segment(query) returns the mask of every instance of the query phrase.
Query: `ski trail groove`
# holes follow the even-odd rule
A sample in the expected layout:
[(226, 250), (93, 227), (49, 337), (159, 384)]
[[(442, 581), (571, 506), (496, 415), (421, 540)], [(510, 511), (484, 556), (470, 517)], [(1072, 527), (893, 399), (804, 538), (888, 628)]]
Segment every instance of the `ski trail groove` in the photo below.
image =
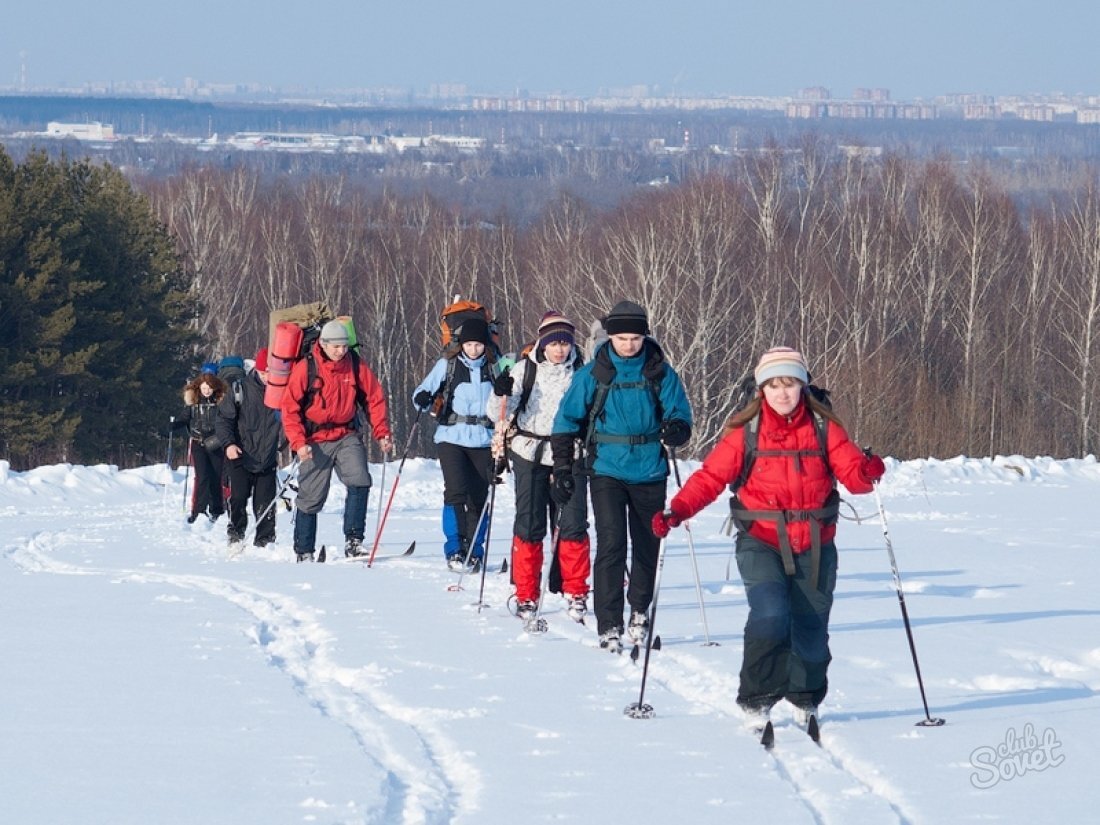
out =
[(156, 583), (202, 593), (227, 601), (251, 616), (254, 623), (246, 635), (324, 716), (349, 728), (363, 752), (388, 774), (385, 821), (400, 821), (409, 825), (424, 823), (447, 823), (475, 809), (483, 783), (477, 768), (461, 757), (460, 748), (446, 736), (438, 722), (448, 715), (433, 709), (403, 705), (379, 685), (379, 676), (371, 667), (353, 668), (334, 663), (327, 653), (333, 642), (315, 612), (286, 595), (268, 593), (219, 577), (132, 570), (82, 567), (54, 559), (49, 552), (60, 544), (73, 541), (69, 532), (43, 532), (8, 553), (16, 565), (28, 572), (66, 575), (109, 576), (140, 584)]
[[(873, 768), (836, 752), (829, 747), (830, 732), (826, 724), (821, 747), (815, 745), (801, 729), (777, 719), (775, 747), (770, 751), (777, 775), (792, 788), (816, 824), (823, 825), (850, 825), (853, 821), (865, 825), (907, 825), (915, 821), (915, 815), (906, 811), (904, 801), (874, 773)], [(731, 726), (745, 746), (763, 749), (756, 737), (741, 727), (742, 713), (736, 704), (737, 674), (715, 670), (694, 656), (663, 646), (652, 654), (648, 676), (646, 698), (650, 699), (658, 686), (688, 702), (706, 707), (716, 714), (731, 720)], [(588, 634), (562, 614), (545, 614), (550, 632), (564, 638), (583, 643)], [(624, 667), (631, 665), (624, 652)], [(640, 670), (642, 658), (636, 667)]]

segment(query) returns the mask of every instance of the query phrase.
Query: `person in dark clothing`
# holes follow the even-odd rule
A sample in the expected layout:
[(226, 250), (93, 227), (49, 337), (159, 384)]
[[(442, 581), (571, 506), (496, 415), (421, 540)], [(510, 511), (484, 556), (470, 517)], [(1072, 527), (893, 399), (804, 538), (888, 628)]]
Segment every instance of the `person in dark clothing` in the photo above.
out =
[(212, 522), (224, 513), (224, 496), (221, 483), (223, 467), (223, 451), (216, 432), (217, 406), (226, 393), (226, 385), (215, 375), (205, 372), (187, 384), (183, 394), (185, 409), (175, 420), (172, 429), (187, 429), (191, 440), (190, 453), (195, 477), (188, 523), (194, 523), (201, 514), (207, 514)]
[(254, 518), (263, 520), (257, 522), (254, 545), (261, 548), (275, 541), (275, 510), (271, 505), (276, 492), (276, 472), (279, 447), (284, 440), (279, 412), (264, 405), (264, 395), (267, 382), (268, 350), (262, 347), (256, 354), (254, 369), (239, 381), (240, 398), (233, 392), (227, 392), (219, 403), (216, 429), (219, 439), (223, 443), (230, 490), (227, 535), (231, 547), (244, 538), (248, 523), (247, 502), (251, 495)]
[(631, 610), (627, 631), (636, 644), (644, 641), (648, 632), (648, 612), (654, 593), (659, 543), (649, 527), (653, 516), (663, 510), (669, 466), (664, 446), (680, 447), (690, 438), (692, 418), (690, 405), (678, 375), (666, 362), (661, 348), (651, 336), (646, 311), (636, 303), (622, 300), (603, 320), (609, 340), (595, 348), (592, 360), (577, 371), (558, 408), (551, 437), (555, 502), (565, 508), (577, 490), (574, 467), (575, 442), (579, 438), (584, 446), (597, 543), (593, 572), (594, 608), (600, 647), (616, 653), (622, 651), (624, 597), (623, 582), (627, 571), (628, 541), (632, 556), (627, 597)]

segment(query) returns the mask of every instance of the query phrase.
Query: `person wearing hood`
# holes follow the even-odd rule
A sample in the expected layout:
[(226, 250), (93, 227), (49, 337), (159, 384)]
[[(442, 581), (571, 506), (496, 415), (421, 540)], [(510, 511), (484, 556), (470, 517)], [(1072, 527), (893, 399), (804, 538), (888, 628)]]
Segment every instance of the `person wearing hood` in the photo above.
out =
[(216, 431), (217, 412), (218, 404), (227, 392), (226, 384), (217, 376), (204, 368), (203, 372), (187, 384), (183, 392), (184, 411), (174, 419), (173, 429), (187, 429), (190, 438), (189, 453), (195, 473), (195, 482), (192, 492), (190, 512), (187, 521), (192, 523), (205, 513), (213, 523), (225, 512), (225, 497), (222, 485), (223, 461), (222, 445)]
[(837, 551), (834, 541), (839, 500), (835, 482), (839, 480), (853, 494), (869, 493), (886, 470), (882, 459), (855, 446), (830, 406), (812, 392), (805, 356), (791, 347), (775, 347), (763, 353), (753, 373), (757, 389), (749, 403), (730, 417), (720, 441), (670, 502), (668, 510), (653, 517), (652, 530), (660, 538), (715, 500), (731, 483), (736, 491), (730, 509), (737, 528), (736, 557), (749, 608), (737, 699), (749, 728), (764, 732), (772, 706), (783, 698), (795, 707), (795, 720), (812, 732), (811, 723), (816, 727), (818, 706), (826, 695), (829, 661), (828, 626), (837, 574)]
[(479, 570), (484, 556), (484, 542), (488, 525), (482, 516), (494, 470), (490, 447), (494, 420), (486, 415), (486, 404), (493, 390), (496, 361), (487, 322), (480, 318), (467, 318), (455, 331), (457, 345), (448, 349), (412, 392), (413, 403), (420, 412), (430, 410), (437, 423), (434, 440), (444, 481), (444, 499), (442, 513), (443, 551), (449, 568), (457, 572)]
[(359, 411), (366, 413), (366, 426), (385, 454), (392, 452), (392, 440), (385, 394), (375, 375), (356, 353), (350, 351), (348, 329), (341, 321), (333, 320), (324, 325), (308, 356), (293, 365), (281, 403), (283, 427), (291, 449), (300, 462), (293, 543), (297, 561), (314, 561), (318, 514), (327, 500), (333, 470), (347, 489), (343, 518), (346, 557), (366, 556), (363, 548), (367, 503), (371, 482), (367, 453), (359, 427)]
[(515, 515), (513, 527), (512, 566), (518, 617), (526, 623), (538, 613), (543, 563), (543, 545), (549, 523), (553, 525), (557, 539), (548, 582), (549, 590), (565, 595), (568, 613), (573, 620), (582, 623), (586, 614), (590, 563), (585, 476), (573, 475), (579, 486), (565, 507), (558, 508), (551, 497), (553, 458), (550, 442), (556, 412), (583, 359), (575, 343), (576, 330), (572, 321), (553, 309), (543, 315), (538, 328), (537, 338), (530, 350), (497, 379), (485, 413), (494, 418), (501, 417), (501, 401), (507, 398), (503, 419), (498, 421), (493, 438), (493, 453), (498, 460), (507, 455), (511, 462), (515, 486)]
[(692, 411), (679, 376), (667, 362), (660, 346), (651, 336), (646, 310), (632, 301), (620, 301), (602, 321), (609, 339), (597, 347), (591, 361), (578, 370), (557, 411), (552, 434), (554, 498), (561, 507), (569, 506), (579, 487), (574, 461), (578, 440), (583, 447), (597, 541), (593, 572), (594, 611), (600, 647), (617, 653), (622, 651), (624, 591), (629, 546), (631, 561), (626, 600), (631, 608), (627, 629), (634, 644), (645, 642), (649, 627), (648, 613), (654, 593), (659, 543), (650, 528), (651, 519), (664, 508), (669, 465), (665, 447), (681, 447), (691, 437)]

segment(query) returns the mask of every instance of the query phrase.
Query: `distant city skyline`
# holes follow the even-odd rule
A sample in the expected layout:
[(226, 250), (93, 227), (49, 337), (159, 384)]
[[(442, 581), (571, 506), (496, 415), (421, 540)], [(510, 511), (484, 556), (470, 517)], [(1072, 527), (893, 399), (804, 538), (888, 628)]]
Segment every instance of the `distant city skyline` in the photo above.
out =
[(521, 89), (536, 94), (594, 95), (604, 90), (643, 86), (665, 94), (795, 95), (803, 87), (822, 86), (843, 97), (862, 87), (889, 89), (893, 99), (928, 99), (955, 91), (997, 95), (1061, 92), (1100, 95), (1100, 51), (1095, 48), (1095, 32), (1100, 30), (1100, 4), (1083, 0), (1052, 0), (1043, 4), (1021, 0), (927, 0), (920, 4), (895, 0), (776, 0), (769, 5), (722, 0), (564, 0), (541, 4), (483, 0), (405, 4), (336, 0), (314, 5), (284, 0), (217, 2), (200, 0), (164, 5), (125, 0), (104, 4), (57, 0), (47, 5), (22, 3), (5, 11), (0, 37), (0, 88), (38, 88), (160, 80), (179, 87), (187, 77), (202, 83), (241, 83), (285, 88), (326, 89), (392, 87), (420, 91), (437, 84), (465, 84), (471, 93), (506, 93)]

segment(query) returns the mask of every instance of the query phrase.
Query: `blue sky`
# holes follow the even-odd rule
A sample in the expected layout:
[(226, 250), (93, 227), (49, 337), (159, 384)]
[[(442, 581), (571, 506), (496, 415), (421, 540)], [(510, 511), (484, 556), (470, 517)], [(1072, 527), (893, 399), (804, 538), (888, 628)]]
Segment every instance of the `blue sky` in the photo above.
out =
[(185, 76), (208, 82), (246, 82), (315, 88), (394, 86), (425, 90), (432, 83), (466, 83), (471, 91), (593, 94), (603, 89), (645, 84), (669, 92), (787, 95), (807, 86), (824, 85), (841, 97), (857, 87), (887, 87), (897, 100), (961, 91), (1001, 94), (1056, 91), (1100, 94), (1100, 50), (1096, 46), (1100, 7), (1096, 0), (781, 0), (745, 2), (738, 0), (520, 0), (424, 1), (327, 0), (321, 4), (295, 0), (197, 0), (165, 4), (139, 0), (54, 0), (47, 4), (22, 2), (5, 10), (0, 31), (0, 87), (17, 84), (23, 51), (29, 85), (160, 79), (178, 85)]

